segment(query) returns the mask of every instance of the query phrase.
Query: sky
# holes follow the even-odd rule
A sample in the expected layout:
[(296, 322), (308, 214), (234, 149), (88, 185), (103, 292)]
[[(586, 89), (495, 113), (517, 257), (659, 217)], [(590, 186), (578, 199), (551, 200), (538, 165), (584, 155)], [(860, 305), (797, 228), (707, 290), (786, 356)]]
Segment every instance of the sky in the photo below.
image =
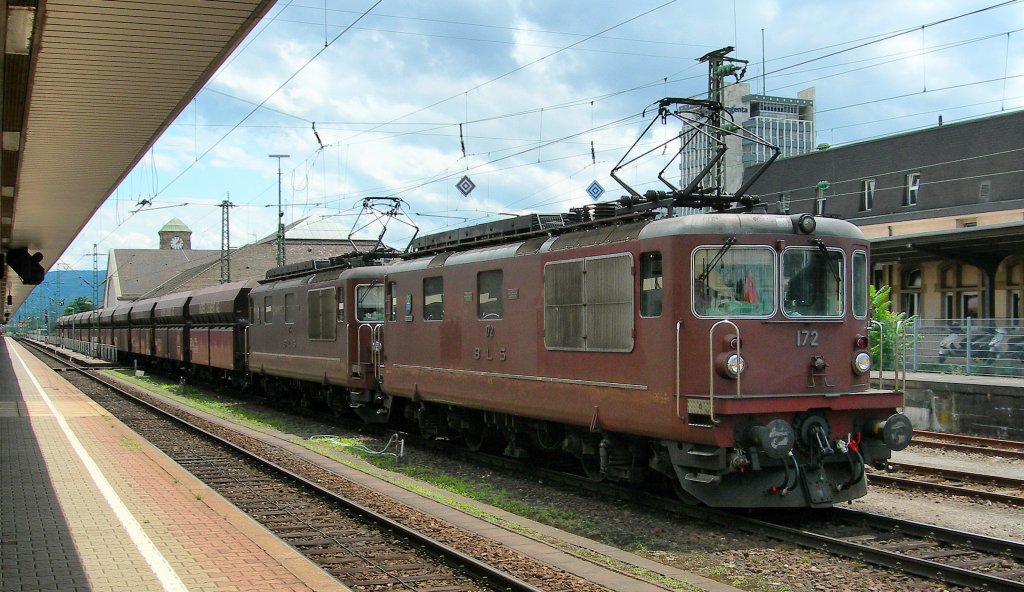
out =
[[(192, 249), (220, 249), (222, 201), (230, 200), (230, 243), (233, 249), (276, 232), (279, 181), (284, 222), (324, 216), (363, 237), (379, 234), (370, 214), (359, 215), (366, 197), (401, 197), (405, 221), (418, 227), (420, 234), (533, 212), (560, 212), (591, 202), (586, 187), (598, 180), (610, 200), (624, 193), (607, 174), (653, 118), (652, 104), (664, 97), (705, 97), (708, 67), (696, 58), (726, 46), (736, 47), (731, 56), (750, 61), (744, 79), (753, 92), (794, 97), (799, 90), (816, 87), (817, 142), (835, 146), (936, 125), (940, 114), (946, 123), (1024, 108), (1024, 1), (915, 0), (842, 2), (803, 0), (738, 0), (709, 3), (694, 0), (576, 1), (279, 0), (86, 225), (59, 261), (60, 268), (91, 269), (93, 244), (97, 245), (102, 270), (110, 248), (157, 248), (157, 231), (174, 217), (192, 228)], [(384, 240), (402, 249), (414, 233), (411, 225), (393, 221)], [(626, 168), (621, 176), (641, 191), (654, 186), (646, 169)], [(655, 124), (640, 147), (674, 136), (679, 127)], [(476, 188), (464, 197), (455, 185), (467, 175)]]

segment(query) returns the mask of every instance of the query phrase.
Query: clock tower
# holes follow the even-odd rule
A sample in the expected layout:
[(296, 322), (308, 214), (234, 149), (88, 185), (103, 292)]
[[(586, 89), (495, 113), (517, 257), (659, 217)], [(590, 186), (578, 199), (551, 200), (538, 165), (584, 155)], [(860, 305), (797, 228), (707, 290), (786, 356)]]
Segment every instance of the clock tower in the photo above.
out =
[(158, 231), (160, 249), (191, 250), (191, 238), (192, 231), (182, 222), (178, 218), (173, 218)]

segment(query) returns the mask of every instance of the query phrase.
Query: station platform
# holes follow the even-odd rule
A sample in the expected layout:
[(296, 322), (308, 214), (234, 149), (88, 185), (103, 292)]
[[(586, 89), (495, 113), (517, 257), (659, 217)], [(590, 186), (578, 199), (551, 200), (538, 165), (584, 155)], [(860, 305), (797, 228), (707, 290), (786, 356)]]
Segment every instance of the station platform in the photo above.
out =
[(346, 591), (344, 586), (200, 482), (64, 380), (10, 338), (0, 338), (0, 590), (14, 592), (41, 590), (168, 590), (231, 590)]

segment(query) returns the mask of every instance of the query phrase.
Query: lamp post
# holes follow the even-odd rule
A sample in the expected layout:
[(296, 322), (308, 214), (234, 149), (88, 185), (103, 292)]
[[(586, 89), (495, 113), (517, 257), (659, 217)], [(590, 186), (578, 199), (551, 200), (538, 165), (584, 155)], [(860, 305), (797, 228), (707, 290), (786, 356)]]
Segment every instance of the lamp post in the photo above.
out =
[(278, 161), (278, 216), (277, 239), (277, 265), (282, 266), (286, 264), (284, 237), (284, 233), (283, 214), (281, 196), (281, 159), (291, 157), (287, 154), (269, 154), (269, 158), (276, 158)]

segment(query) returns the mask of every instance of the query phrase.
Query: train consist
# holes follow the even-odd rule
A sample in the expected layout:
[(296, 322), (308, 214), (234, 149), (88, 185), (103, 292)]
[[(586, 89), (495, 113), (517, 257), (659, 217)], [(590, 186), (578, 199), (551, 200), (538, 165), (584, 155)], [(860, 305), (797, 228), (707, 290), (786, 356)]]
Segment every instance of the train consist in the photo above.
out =
[[(683, 500), (722, 508), (821, 508), (866, 494), (865, 465), (878, 465), (909, 444), (912, 425), (899, 411), (903, 393), (870, 387), (868, 274), (870, 244), (853, 224), (825, 217), (759, 213), (737, 195), (714, 199), (695, 182), (683, 189), (629, 195), (620, 200), (550, 215), (530, 215), (418, 238), (405, 254), (364, 254), (293, 265), (269, 272), (266, 281), (234, 283), (62, 318), (58, 325), (63, 336), (113, 345), (123, 360), (153, 363), (255, 388), (270, 396), (355, 415), (366, 422), (411, 424), (428, 437), (460, 439), (473, 449), (489, 447), (513, 457), (573, 456), (591, 478), (633, 483), (668, 482)], [(673, 208), (685, 203), (723, 211), (673, 217)], [(667, 111), (685, 100), (667, 98), (660, 106), (663, 119)], [(697, 108), (721, 112), (720, 106), (701, 101)]]

